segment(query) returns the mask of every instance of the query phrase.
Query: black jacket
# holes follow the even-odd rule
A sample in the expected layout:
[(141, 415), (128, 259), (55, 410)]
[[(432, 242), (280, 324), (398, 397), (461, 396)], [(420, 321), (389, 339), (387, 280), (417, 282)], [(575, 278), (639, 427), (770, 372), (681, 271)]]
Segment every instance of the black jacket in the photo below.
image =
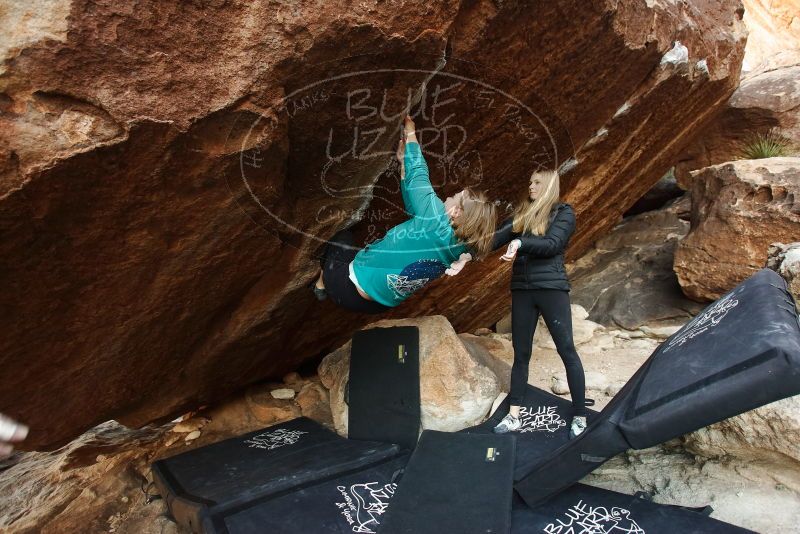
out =
[(550, 223), (546, 234), (542, 236), (527, 234), (520, 235), (512, 230), (513, 217), (503, 222), (495, 233), (492, 248), (494, 250), (506, 245), (513, 239), (520, 239), (522, 244), (517, 253), (512, 267), (511, 290), (522, 289), (550, 289), (571, 290), (564, 265), (564, 253), (575, 227), (575, 217), (572, 207), (565, 203), (557, 203), (553, 208), (550, 215)]

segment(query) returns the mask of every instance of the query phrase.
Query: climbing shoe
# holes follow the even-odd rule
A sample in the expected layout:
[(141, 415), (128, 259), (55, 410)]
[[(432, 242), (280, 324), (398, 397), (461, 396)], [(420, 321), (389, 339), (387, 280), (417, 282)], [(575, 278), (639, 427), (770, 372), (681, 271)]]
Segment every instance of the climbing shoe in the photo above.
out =
[(583, 433), (587, 425), (585, 416), (575, 416), (572, 420), (569, 437), (572, 439)]
[(311, 281), (308, 287), (313, 290), (313, 292), (318, 301), (326, 300), (327, 296), (327, 291), (323, 288), (318, 288), (316, 285), (316, 279)]
[(506, 433), (510, 431), (518, 430), (521, 426), (521, 422), (519, 418), (515, 417), (509, 413), (494, 427), (493, 432), (498, 434), (502, 433)]

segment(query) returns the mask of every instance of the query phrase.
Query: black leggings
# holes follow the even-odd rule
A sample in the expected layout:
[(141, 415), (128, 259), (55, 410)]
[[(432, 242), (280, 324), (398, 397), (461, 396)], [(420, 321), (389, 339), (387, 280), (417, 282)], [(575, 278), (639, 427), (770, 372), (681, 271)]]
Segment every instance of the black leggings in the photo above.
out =
[(575, 415), (583, 415), (587, 413), (585, 401), (585, 380), (583, 367), (574, 345), (569, 295), (568, 291), (553, 289), (524, 289), (512, 291), (512, 338), (514, 353), (509, 399), (511, 405), (520, 406), (523, 402), (528, 378), (533, 338), (540, 313), (543, 317), (565, 367)]
[(391, 308), (376, 301), (368, 300), (362, 297), (349, 277), (349, 265), (359, 251), (355, 244), (353, 234), (348, 230), (342, 230), (333, 236), (326, 246), (320, 264), (323, 271), (323, 280), (327, 294), (335, 304), (349, 311), (372, 314), (385, 312)]

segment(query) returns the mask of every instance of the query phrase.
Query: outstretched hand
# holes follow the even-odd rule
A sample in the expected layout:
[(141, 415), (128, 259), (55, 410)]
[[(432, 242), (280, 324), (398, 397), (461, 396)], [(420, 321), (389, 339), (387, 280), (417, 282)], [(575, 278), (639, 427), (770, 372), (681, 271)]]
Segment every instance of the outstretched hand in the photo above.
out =
[(506, 251), (500, 258), (500, 260), (505, 261), (512, 261), (515, 257), (517, 252), (521, 245), (521, 241), (518, 239), (513, 239), (509, 244)]
[(445, 274), (452, 276), (459, 274), (466, 264), (468, 262), (472, 260), (472, 257), (470, 253), (462, 253), (459, 258), (459, 259), (452, 263), (449, 268), (445, 270)]

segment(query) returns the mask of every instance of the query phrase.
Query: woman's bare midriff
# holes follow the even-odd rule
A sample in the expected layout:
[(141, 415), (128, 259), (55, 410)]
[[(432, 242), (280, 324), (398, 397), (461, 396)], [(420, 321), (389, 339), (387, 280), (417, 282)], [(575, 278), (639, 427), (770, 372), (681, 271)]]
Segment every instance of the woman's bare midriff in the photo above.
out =
[(357, 286), (356, 288), (358, 292), (364, 299), (372, 301), (373, 299), (359, 288)]

